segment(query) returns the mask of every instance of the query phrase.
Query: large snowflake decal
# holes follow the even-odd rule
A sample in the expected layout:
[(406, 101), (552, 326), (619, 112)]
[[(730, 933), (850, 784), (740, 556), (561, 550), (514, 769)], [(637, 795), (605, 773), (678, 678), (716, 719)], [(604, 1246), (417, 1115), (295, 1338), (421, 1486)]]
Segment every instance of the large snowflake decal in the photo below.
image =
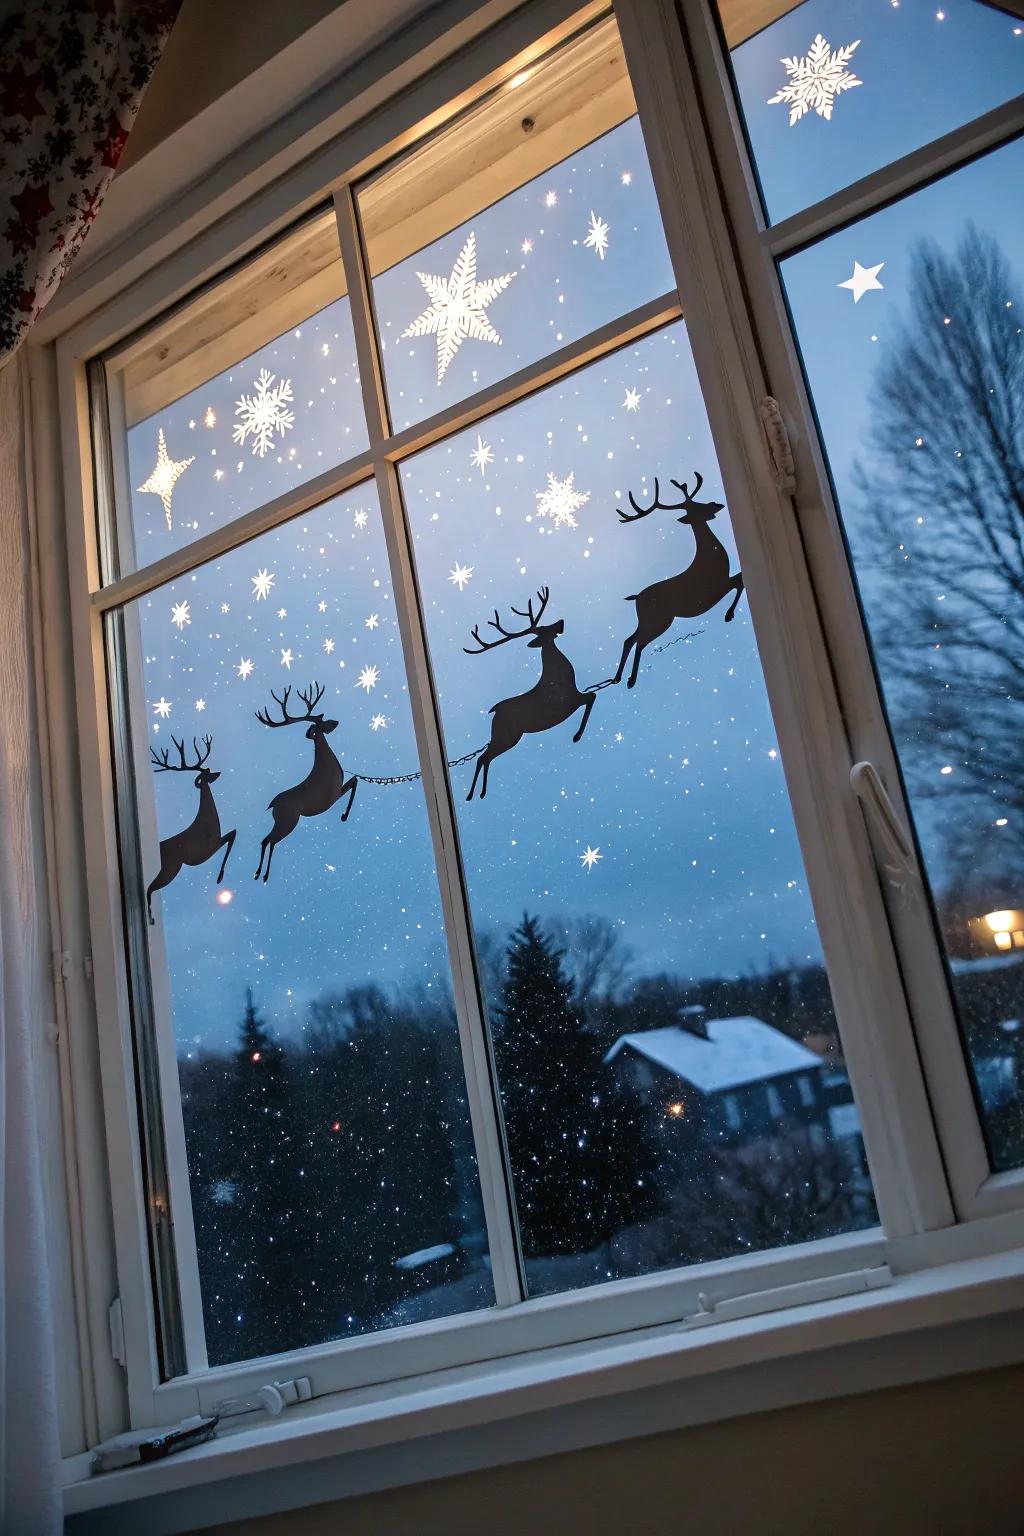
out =
[(430, 304), (402, 334), (403, 338), (432, 334), (437, 335), (437, 367), (439, 384), (464, 339), (469, 338), (500, 344), (502, 339), (486, 315), (485, 309), (512, 281), (517, 274), (513, 272), (481, 282), (476, 281), (476, 235), (471, 231), (448, 278), (417, 272), (418, 277), (430, 300)]
[(863, 83), (846, 68), (860, 40), (833, 51), (819, 32), (804, 58), (784, 57), (782, 61), (790, 80), (767, 104), (786, 103), (790, 108), (789, 125), (793, 125), (812, 109), (827, 120), (831, 119), (835, 96)]
[(293, 399), (291, 380), (282, 379), (273, 387), (275, 375), (263, 368), (254, 385), (255, 395), (242, 395), (236, 405), (235, 414), (243, 419), (233, 429), (233, 441), (241, 445), (251, 436), (253, 453), (263, 458), (273, 445), (275, 433), (283, 434), (294, 426), (294, 413), (286, 407)]
[(537, 504), (535, 513), (538, 518), (550, 517), (555, 527), (565, 526), (571, 529), (579, 526), (574, 513), (590, 499), (590, 493), (577, 491), (574, 486), (574, 472), (570, 472), (561, 482), (553, 473), (549, 472), (547, 489), (535, 494)]

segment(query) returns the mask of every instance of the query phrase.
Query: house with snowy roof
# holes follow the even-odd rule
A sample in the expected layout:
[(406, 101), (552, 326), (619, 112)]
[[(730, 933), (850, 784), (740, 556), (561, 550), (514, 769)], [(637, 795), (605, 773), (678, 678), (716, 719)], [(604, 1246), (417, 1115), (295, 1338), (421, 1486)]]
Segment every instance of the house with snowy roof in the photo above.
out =
[(724, 1145), (770, 1135), (783, 1122), (828, 1131), (830, 1106), (823, 1082), (823, 1061), (814, 1051), (753, 1016), (705, 1020), (701, 1009), (687, 1009), (680, 1024), (621, 1035), (604, 1057), (606, 1065), (615, 1065), (634, 1093), (667, 1122), (704, 1140), (710, 1135)]

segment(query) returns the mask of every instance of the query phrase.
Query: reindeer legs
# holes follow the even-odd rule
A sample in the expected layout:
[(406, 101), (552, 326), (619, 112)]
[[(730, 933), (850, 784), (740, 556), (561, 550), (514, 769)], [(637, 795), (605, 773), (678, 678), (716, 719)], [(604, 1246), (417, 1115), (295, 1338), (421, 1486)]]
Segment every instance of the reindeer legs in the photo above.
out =
[(341, 821), (346, 822), (351, 812), (359, 778), (353, 774), (348, 780), (343, 782), (339, 796), (349, 791), (349, 799), (346, 808), (341, 817)]
[(742, 573), (738, 573), (735, 577), (731, 578), (726, 590), (735, 589), (735, 594), (728, 610), (725, 615), (725, 621), (729, 622), (733, 617), (740, 599), (744, 590), (744, 582)]
[(581, 722), (573, 737), (574, 743), (578, 743), (582, 737), (586, 728), (590, 715), (596, 701), (596, 693), (590, 692), (581, 696), (584, 703), (584, 710)]
[(228, 858), (232, 849), (236, 834), (236, 830), (232, 830), (224, 835), (218, 848), (226, 845), (223, 859), (218, 874), (216, 883), (220, 884), (223, 879)]

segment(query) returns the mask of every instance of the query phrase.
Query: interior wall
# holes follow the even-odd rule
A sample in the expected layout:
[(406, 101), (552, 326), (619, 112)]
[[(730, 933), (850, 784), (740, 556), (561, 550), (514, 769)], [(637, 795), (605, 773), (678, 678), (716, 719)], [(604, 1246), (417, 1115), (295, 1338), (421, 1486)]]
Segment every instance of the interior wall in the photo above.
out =
[(524, 1532), (566, 1536), (662, 1536), (682, 1530), (706, 1536), (920, 1536), (962, 1536), (966, 1533), (1018, 1536), (1024, 1526), (1024, 1463), (1017, 1446), (1024, 1382), (1024, 1367), (1014, 1367), (779, 1411), (494, 1469), (289, 1513), (210, 1527), (210, 1536), (394, 1536), (524, 1536)]

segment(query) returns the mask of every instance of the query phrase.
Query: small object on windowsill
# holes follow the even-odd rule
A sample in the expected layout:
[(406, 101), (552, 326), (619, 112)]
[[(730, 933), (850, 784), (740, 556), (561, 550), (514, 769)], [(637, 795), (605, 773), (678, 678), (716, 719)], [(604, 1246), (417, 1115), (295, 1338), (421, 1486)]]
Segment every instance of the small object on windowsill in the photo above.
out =
[(173, 1426), (129, 1432), (111, 1438), (95, 1448), (90, 1459), (90, 1472), (94, 1475), (137, 1465), (147, 1464), (177, 1452), (210, 1440), (215, 1437), (219, 1421), (219, 1415), (204, 1416), (196, 1415)]

